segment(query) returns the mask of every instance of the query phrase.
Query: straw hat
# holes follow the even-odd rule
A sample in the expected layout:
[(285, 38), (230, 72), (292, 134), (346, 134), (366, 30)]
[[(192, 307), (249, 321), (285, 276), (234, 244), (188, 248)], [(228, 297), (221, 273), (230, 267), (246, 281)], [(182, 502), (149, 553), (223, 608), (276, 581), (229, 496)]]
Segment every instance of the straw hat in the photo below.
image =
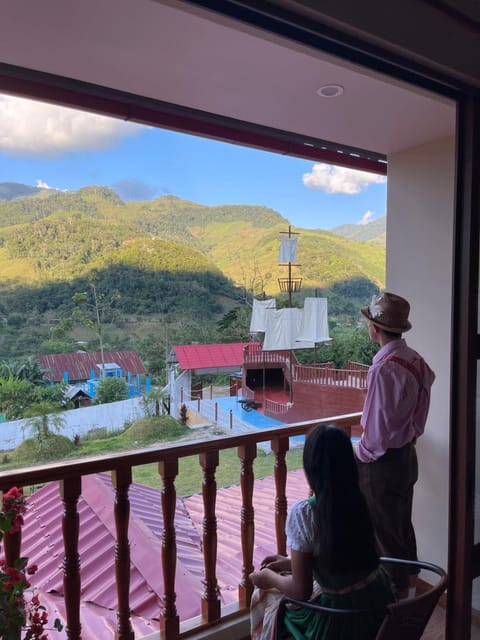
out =
[(377, 296), (373, 295), (370, 306), (361, 309), (362, 314), (369, 320), (373, 322), (381, 328), (394, 333), (402, 333), (410, 330), (412, 326), (408, 319), (410, 309), (410, 305), (407, 300), (393, 293), (385, 292)]

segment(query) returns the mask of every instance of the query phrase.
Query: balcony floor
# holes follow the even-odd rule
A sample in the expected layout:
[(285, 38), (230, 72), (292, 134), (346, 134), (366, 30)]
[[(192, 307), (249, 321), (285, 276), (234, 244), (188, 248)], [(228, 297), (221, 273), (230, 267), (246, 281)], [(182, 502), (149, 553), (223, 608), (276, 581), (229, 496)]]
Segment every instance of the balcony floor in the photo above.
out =
[[(442, 606), (437, 606), (423, 635), (421, 640), (444, 640), (445, 636), (445, 610)], [(480, 627), (472, 624), (471, 635), (471, 640), (480, 640)]]

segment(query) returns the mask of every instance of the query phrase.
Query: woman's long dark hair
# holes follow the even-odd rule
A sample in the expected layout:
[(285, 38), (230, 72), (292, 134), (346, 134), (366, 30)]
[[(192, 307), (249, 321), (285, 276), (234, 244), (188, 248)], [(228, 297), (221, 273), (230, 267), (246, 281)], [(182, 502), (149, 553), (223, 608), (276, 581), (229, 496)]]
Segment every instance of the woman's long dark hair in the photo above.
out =
[(349, 437), (341, 429), (328, 425), (321, 425), (314, 428), (307, 436), (303, 454), (303, 463), (306, 477), (315, 496), (314, 515), (317, 538), (315, 553), (322, 567), (333, 572), (347, 572), (374, 569), (378, 564), (378, 555), (376, 551), (373, 527), (368, 507), (359, 487), (358, 474), (354, 453)]

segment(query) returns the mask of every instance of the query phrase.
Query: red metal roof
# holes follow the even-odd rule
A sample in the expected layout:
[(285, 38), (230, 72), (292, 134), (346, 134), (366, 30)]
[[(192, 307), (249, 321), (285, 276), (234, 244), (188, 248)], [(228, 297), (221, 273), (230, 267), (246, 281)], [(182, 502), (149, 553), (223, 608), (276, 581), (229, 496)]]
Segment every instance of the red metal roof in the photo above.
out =
[[(217, 571), (217, 578), (223, 602), (227, 604), (238, 600), (238, 585), (241, 581), (242, 557), (240, 530), (240, 521), (242, 501), (241, 489), (238, 484), (228, 487), (219, 489), (217, 493), (216, 509), (218, 542)], [(274, 527), (275, 482), (273, 476), (255, 481), (253, 498), (255, 534), (253, 561), (255, 568), (259, 568), (261, 561), (268, 555), (276, 553)], [(298, 500), (308, 497), (309, 490), (303, 469), (287, 473), (287, 485), (286, 492), (289, 506)], [(185, 506), (197, 530), (202, 533), (203, 509), (203, 495), (196, 494), (184, 499)]]
[[(82, 494), (78, 503), (81, 532), (79, 551), (81, 559), (81, 614), (83, 638), (113, 638), (116, 626), (115, 547), (114, 493), (108, 473), (82, 477)], [(161, 565), (161, 537), (163, 527), (160, 490), (133, 483), (130, 488), (130, 512), (129, 535), (131, 550), (130, 596), (133, 628), (140, 637), (158, 629), (158, 620), (163, 590), (163, 575)], [(49, 612), (49, 619), (66, 618), (63, 594), (63, 554), (62, 519), (63, 509), (57, 483), (49, 483), (29, 497), (22, 537), (22, 555), (40, 567), (31, 581)], [(203, 591), (204, 566), (201, 545), (203, 530), (203, 499), (200, 494), (177, 499), (175, 518), (177, 550), (176, 586), (178, 611), (182, 620), (198, 615)], [(219, 489), (217, 494), (218, 550), (217, 574), (222, 602), (229, 603), (237, 600), (242, 565), (240, 530), (241, 493), (239, 485)], [(274, 552), (272, 532), (273, 528), (274, 481), (271, 477), (256, 481), (254, 490), (255, 530), (254, 562), (257, 567), (265, 555)], [(307, 496), (308, 490), (303, 471), (288, 472), (287, 491), (289, 503)], [(67, 634), (53, 630), (48, 632), (51, 640), (64, 640)]]
[(258, 343), (246, 342), (241, 343), (206, 344), (184, 345), (173, 346), (179, 365), (182, 370), (215, 369), (224, 368), (241, 367), (244, 360), (244, 347)]
[[(100, 371), (98, 367), (102, 362), (101, 352), (84, 352), (83, 351), (73, 353), (42, 355), (37, 356), (38, 361), (46, 373), (45, 374), (49, 380), (56, 382), (63, 380), (64, 372), (68, 372), (69, 377), (69, 381), (85, 381), (90, 379), (92, 370), (94, 369), (96, 378), (100, 377)], [(133, 350), (127, 350), (123, 351), (105, 351), (103, 357), (105, 363), (115, 363), (122, 369), (125, 374), (129, 372), (133, 375), (140, 374), (145, 375), (147, 372), (137, 352)]]

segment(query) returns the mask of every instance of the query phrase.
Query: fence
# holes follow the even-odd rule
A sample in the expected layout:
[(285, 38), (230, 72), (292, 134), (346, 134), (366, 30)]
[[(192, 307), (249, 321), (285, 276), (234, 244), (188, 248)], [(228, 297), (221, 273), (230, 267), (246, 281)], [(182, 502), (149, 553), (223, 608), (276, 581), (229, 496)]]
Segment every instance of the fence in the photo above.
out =
[[(73, 439), (76, 435), (84, 435), (94, 428), (105, 428), (109, 431), (115, 431), (123, 428), (126, 422), (130, 422), (145, 415), (142, 398), (136, 397), (126, 400), (65, 411), (61, 414), (65, 420), (65, 426), (62, 430), (61, 434)], [(28, 419), (5, 422), (0, 424), (0, 450), (13, 450), (22, 443), (25, 438), (29, 437)]]

